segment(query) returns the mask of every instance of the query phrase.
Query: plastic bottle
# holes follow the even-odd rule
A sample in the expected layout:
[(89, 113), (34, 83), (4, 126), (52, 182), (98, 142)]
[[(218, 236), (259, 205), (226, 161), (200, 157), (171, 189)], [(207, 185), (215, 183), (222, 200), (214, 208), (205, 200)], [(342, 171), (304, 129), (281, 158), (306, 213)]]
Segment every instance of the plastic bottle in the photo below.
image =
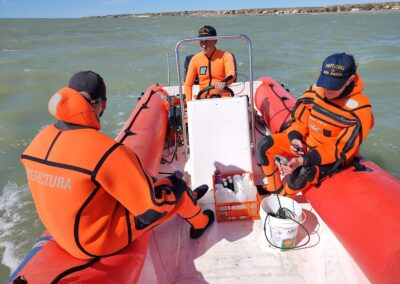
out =
[(225, 192), (225, 196), (224, 196), (226, 201), (224, 202), (236, 202), (237, 200), (234, 192), (231, 190), (227, 188)]
[(248, 201), (256, 201), (257, 199), (257, 189), (252, 180), (250, 180), (248, 185), (248, 189), (247, 193), (248, 197)]
[(247, 191), (248, 189), (248, 185), (251, 180), (250, 175), (249, 173), (244, 173), (242, 176), (243, 186), (244, 184), (244, 190)]
[[(243, 187), (240, 187), (238, 191), (235, 195), (235, 198), (237, 202), (246, 202), (247, 198), (246, 194), (243, 191)], [(245, 205), (235, 205), (237, 206), (232, 206), (232, 209), (235, 210), (240, 210), (245, 209)]]
[(234, 175), (233, 177), (233, 181), (234, 191), (237, 192), (238, 190), (238, 184), (243, 182), (242, 181), (241, 175)]
[(215, 183), (215, 188), (218, 192), (218, 190), (222, 190), (224, 188), (223, 185), (224, 184), (218, 183), (216, 185)]
[(234, 183), (234, 189), (235, 193), (239, 192), (239, 190), (244, 190), (244, 184), (242, 180), (235, 180)]
[(217, 166), (214, 172), (214, 184), (216, 184), (221, 183), (221, 185), (223, 180), (222, 174), (218, 167)]
[(239, 202), (246, 202), (247, 200), (247, 196), (244, 192), (243, 189), (239, 189), (237, 193), (235, 194), (236, 198)]
[(225, 191), (226, 191), (223, 187), (221, 188), (217, 188), (215, 195), (216, 193), (216, 199), (217, 203), (225, 203), (226, 201), (225, 194), (226, 196)]
[(242, 180), (242, 177), (239, 175), (234, 175), (233, 178), (234, 183), (235, 181)]
[(242, 174), (242, 180), (245, 180), (250, 179), (250, 173), (246, 173), (248, 172)]
[(231, 176), (229, 176), (228, 179), (228, 188), (232, 190), (233, 192), (234, 190), (233, 180)]

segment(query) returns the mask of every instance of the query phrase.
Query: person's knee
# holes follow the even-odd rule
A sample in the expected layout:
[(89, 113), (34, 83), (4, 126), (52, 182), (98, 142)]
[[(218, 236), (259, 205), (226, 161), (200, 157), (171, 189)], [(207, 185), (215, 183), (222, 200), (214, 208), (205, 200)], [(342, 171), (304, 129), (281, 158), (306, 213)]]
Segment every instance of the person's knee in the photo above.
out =
[(176, 200), (179, 200), (184, 192), (187, 190), (187, 185), (184, 180), (183, 180), (179, 178), (175, 176), (177, 175), (172, 175), (158, 181), (155, 186), (155, 190), (156, 198), (161, 198), (162, 196), (162, 192), (166, 192), (168, 194), (172, 191), (174, 195)]
[(258, 164), (265, 165), (269, 165), (269, 163), (268, 159), (266, 155), (266, 151), (273, 146), (274, 142), (272, 136), (267, 136), (263, 138), (257, 143), (256, 151), (257, 155), (257, 160)]
[(134, 216), (134, 222), (136, 230), (142, 230), (149, 227), (153, 227), (160, 219), (167, 215), (167, 212), (163, 212), (161, 213), (157, 211), (152, 209), (147, 209), (144, 213), (140, 215)]

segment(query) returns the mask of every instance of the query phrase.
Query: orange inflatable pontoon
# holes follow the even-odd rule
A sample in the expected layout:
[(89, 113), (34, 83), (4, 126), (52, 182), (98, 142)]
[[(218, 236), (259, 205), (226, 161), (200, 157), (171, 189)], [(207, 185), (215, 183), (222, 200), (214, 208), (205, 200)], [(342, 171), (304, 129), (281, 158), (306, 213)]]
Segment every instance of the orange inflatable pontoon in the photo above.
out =
[[(138, 279), (146, 257), (151, 234), (150, 231), (144, 234), (127, 247), (112, 256), (90, 260), (76, 259), (61, 248), (57, 244), (46, 231), (41, 236), (25, 259), (7, 281), (7, 283), (13, 283), (17, 279), (27, 281), (24, 283), (94, 283), (98, 284), (105, 283), (136, 283)], [(168, 94), (160, 87), (152, 86), (147, 90), (134, 109), (130, 117), (117, 137), (116, 140), (128, 146), (138, 155), (146, 171), (152, 176), (157, 177), (159, 169), (167, 128), (167, 110), (165, 106), (165, 99)]]
[[(363, 159), (357, 170), (351, 166), (324, 180), (320, 187), (312, 187), (303, 194), (342, 244), (372, 283), (400, 283), (400, 243), (398, 239), (400, 232), (400, 181), (370, 161)], [(75, 259), (60, 248), (45, 231), (25, 260), (7, 281), (11, 282), (22, 275), (28, 283), (54, 283), (60, 279), (59, 283), (83, 282), (88, 283), (136, 283), (141, 272), (149, 245), (150, 233), (145, 234), (123, 250), (112, 256), (93, 261)], [(165, 99), (168, 94), (160, 87), (153, 86), (149, 88), (139, 102), (117, 139), (132, 148), (139, 156), (149, 174), (157, 178), (167, 129), (167, 110), (165, 106)], [(271, 78), (263, 77), (259, 79), (262, 83), (257, 89), (255, 95), (255, 104), (272, 133), (276, 133), (285, 128), (285, 122), (291, 119), (290, 111), (297, 101), (285, 88)]]
[[(400, 283), (400, 181), (370, 161), (363, 159), (361, 163), (361, 170), (351, 166), (323, 181), (320, 187), (312, 187), (304, 193), (305, 197), (359, 266), (372, 283)], [(295, 104), (296, 99), (278, 83), (268, 76), (257, 79), (263, 82), (255, 94), (255, 103), (262, 115), (264, 120), (273, 133), (279, 132), (284, 122), (291, 119), (289, 111)]]

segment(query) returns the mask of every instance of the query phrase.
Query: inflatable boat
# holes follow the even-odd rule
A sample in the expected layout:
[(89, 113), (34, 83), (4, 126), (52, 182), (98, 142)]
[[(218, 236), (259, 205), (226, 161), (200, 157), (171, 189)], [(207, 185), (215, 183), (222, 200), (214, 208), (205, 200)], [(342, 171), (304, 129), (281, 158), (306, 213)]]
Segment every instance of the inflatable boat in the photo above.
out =
[[(183, 220), (176, 217), (150, 231), (116, 254), (108, 257), (90, 260), (75, 259), (60, 248), (47, 232), (40, 237), (32, 250), (14, 273), (8, 279), (7, 283), (224, 283), (228, 282), (245, 283), (252, 281), (256, 283), (272, 282), (281, 283), (400, 283), (400, 206), (400, 181), (367, 159), (363, 159), (357, 168), (349, 167), (327, 179), (318, 187), (314, 187), (293, 199), (301, 205), (306, 218), (296, 240), (297, 247), (290, 250), (281, 250), (271, 247), (265, 241), (262, 229), (262, 220), (245, 218), (239, 221), (215, 222), (200, 239), (194, 240), (189, 238), (189, 225)], [(151, 86), (143, 95), (116, 139), (134, 150), (140, 158), (145, 169), (154, 177), (161, 177), (177, 171), (186, 172), (191, 176), (191, 188), (208, 183), (210, 190), (201, 200), (202, 208), (216, 209), (213, 176), (216, 166), (224, 173), (250, 173), (257, 185), (262, 185), (264, 176), (255, 159), (255, 146), (260, 137), (283, 130), (296, 100), (283, 85), (268, 76), (253, 80), (251, 42), (245, 35), (232, 36), (219, 36), (218, 39), (242, 39), (249, 45), (249, 81), (232, 83), (233, 97), (189, 101), (186, 106), (181, 99), (182, 93), (179, 47), (185, 43), (200, 40), (196, 38), (179, 41), (176, 47), (179, 86)], [(199, 90), (195, 85), (194, 94)]]

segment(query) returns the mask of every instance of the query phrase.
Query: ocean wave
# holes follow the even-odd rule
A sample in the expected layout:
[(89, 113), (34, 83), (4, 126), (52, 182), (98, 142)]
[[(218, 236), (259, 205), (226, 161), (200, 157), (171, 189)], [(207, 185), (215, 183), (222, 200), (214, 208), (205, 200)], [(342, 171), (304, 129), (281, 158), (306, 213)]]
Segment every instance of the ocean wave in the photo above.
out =
[(5, 52), (15, 52), (18, 50), (12, 49), (3, 49), (0, 51)]
[[(116, 125), (120, 127), (122, 127), (125, 123), (125, 121), (119, 121), (115, 123), (117, 124)], [(117, 130), (118, 134), (120, 130)]]
[[(0, 214), (2, 217), (0, 220), (0, 247), (4, 252), (1, 261), (2, 264), (14, 271), (22, 260), (26, 252), (32, 245), (31, 241), (25, 234), (21, 234), (22, 229), (26, 230), (28, 226), (37, 226), (37, 222), (32, 222), (32, 216), (31, 212), (35, 210), (27, 185), (18, 186), (15, 182), (8, 181), (2, 191), (0, 198)], [(30, 228), (29, 232), (32, 232), (32, 228)]]
[(16, 246), (13, 242), (9, 241), (2, 241), (4, 242), (0, 242), (0, 248), (1, 246), (4, 250), (4, 252), (2, 258), (2, 264), (8, 267), (12, 272), (16, 270), (18, 267), (18, 265), (21, 260), (15, 256), (14, 251), (16, 250)]

